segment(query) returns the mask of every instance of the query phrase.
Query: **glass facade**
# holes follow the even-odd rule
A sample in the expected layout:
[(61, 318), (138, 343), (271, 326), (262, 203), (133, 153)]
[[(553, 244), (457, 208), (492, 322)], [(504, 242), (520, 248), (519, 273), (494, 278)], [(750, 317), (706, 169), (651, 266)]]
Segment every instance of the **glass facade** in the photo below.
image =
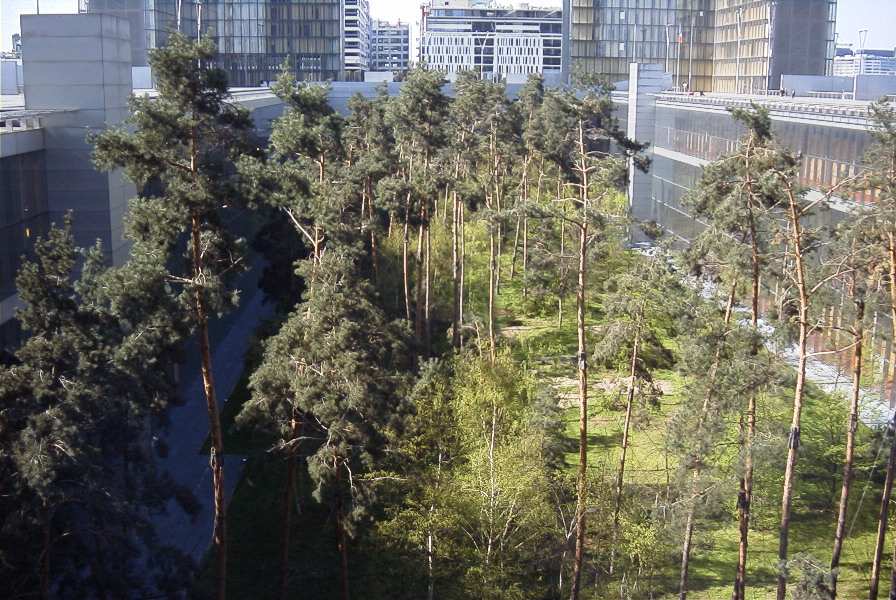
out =
[[(653, 182), (652, 200), (638, 202), (633, 208), (635, 217), (660, 222), (681, 238), (692, 239), (701, 228), (682, 207), (681, 198), (695, 187), (702, 173), (702, 161), (712, 161), (735, 150), (737, 141), (745, 132), (743, 126), (734, 121), (726, 110), (711, 111), (701, 107), (677, 107), (672, 105), (674, 101), (664, 102), (661, 96), (657, 104), (653, 162), (650, 171)], [(857, 173), (862, 168), (861, 159), (871, 143), (870, 133), (860, 128), (807, 123), (785, 117), (772, 120), (774, 134), (781, 145), (801, 154), (800, 183), (810, 189), (824, 190)], [(848, 194), (844, 192), (840, 198), (860, 204), (874, 202), (874, 192), (859, 192)], [(842, 213), (831, 210), (830, 220), (842, 218)], [(682, 155), (680, 160), (670, 155), (671, 151)]]
[(217, 66), (228, 72), (231, 87), (252, 87), (275, 80), (284, 61), (289, 60), (299, 80), (314, 81), (339, 80), (343, 78), (343, 8), (341, 0), (208, 0), (201, 5), (201, 31), (213, 38), (218, 48)]
[(781, 74), (823, 75), (832, 73), (837, 0), (565, 0), (569, 48), (566, 67), (569, 72), (581, 71), (603, 75), (612, 83), (627, 79), (629, 62), (662, 64), (676, 89), (694, 91), (745, 92), (779, 88)]
[[(214, 40), (219, 54), (215, 65), (228, 72), (230, 85), (234, 87), (254, 87), (276, 78), (284, 61), (288, 57), (299, 80), (319, 81), (344, 79), (344, 25), (343, 0), (79, 0), (81, 12), (105, 13), (127, 18), (131, 23), (133, 64), (138, 67), (147, 65), (147, 50), (165, 45), (170, 32), (179, 29), (186, 35), (194, 37), (199, 29)], [(133, 35), (134, 31), (144, 31), (142, 36)]]
[(46, 167), (45, 151), (39, 151), (10, 156), (0, 159), (0, 300), (14, 294), (15, 288), (14, 281), (23, 255), (28, 253), (35, 238), (45, 233), (48, 227), (47, 196), (45, 171)]

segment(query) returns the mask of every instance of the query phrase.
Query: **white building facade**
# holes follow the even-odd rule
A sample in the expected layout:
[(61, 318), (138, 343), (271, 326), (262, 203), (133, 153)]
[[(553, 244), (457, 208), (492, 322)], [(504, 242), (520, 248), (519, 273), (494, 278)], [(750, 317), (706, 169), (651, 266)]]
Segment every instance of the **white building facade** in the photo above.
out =
[(560, 8), (534, 8), (524, 5), (517, 8), (508, 8), (482, 2), (472, 2), (468, 0), (432, 0), (424, 10), (421, 38), (421, 58), (429, 67), (444, 72), (450, 80), (461, 70), (472, 70), (478, 72), (482, 78), (516, 83), (525, 81), (530, 73), (541, 73), (547, 76), (560, 73), (562, 49), (562, 18)]
[(371, 21), (369, 6), (369, 0), (344, 0), (344, 67), (347, 80), (363, 80), (363, 73), (370, 70)]
[(865, 50), (855, 53), (835, 57), (834, 61), (833, 74), (837, 76), (876, 75), (896, 75), (896, 51)]

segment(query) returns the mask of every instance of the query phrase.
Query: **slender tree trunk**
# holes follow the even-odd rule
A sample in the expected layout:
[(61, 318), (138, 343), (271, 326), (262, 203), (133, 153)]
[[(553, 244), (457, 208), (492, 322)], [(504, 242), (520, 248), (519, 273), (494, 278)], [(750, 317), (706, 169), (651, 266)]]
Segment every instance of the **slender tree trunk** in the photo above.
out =
[(640, 317), (637, 323), (630, 364), (629, 382), (627, 392), (626, 410), (623, 428), (620, 459), (616, 479), (614, 505), (614, 513), (610, 563), (609, 568), (609, 574), (613, 575), (615, 558), (619, 529), (619, 520), (622, 497), (630, 427), (635, 388), (636, 371), (640, 339)]
[(410, 193), (408, 193), (405, 208), (405, 216), (403, 226), (402, 249), (403, 285), (404, 297), (404, 301), (407, 321), (411, 321), (409, 280), (408, 255), (409, 233), (410, 199)]
[(494, 363), (496, 354), (495, 309), (496, 296), (497, 262), (495, 233), (490, 226), (489, 237), (489, 274), (488, 297), (488, 324), (489, 346), (489, 354), (491, 362)]
[[(886, 473), (879, 512), (878, 526), (872, 568), (869, 595), (869, 600), (877, 600), (883, 552), (888, 525), (889, 508), (896, 469), (896, 415), (889, 425), (889, 433), (891, 437), (891, 447), (886, 469)], [(889, 260), (891, 339), (896, 340), (896, 284), (896, 237), (891, 233), (887, 239), (888, 256)], [(892, 343), (894, 348), (891, 364), (896, 363), (896, 341)], [(891, 585), (891, 597), (896, 587)], [(896, 571), (896, 562), (892, 568)], [(895, 578), (891, 573), (891, 582)]]
[(52, 526), (53, 512), (49, 507), (45, 507), (44, 513), (42, 549), (40, 560), (40, 596), (42, 600), (50, 600), (50, 573), (52, 542)]
[(460, 274), (459, 297), (459, 314), (462, 323), (463, 319), (466, 293), (465, 278), (465, 259), (466, 255), (465, 250), (465, 207), (462, 201), (459, 204), (459, 222), (458, 224), (460, 232), (460, 262), (459, 266)]
[(510, 279), (512, 282), (515, 277), (517, 257), (519, 245), (522, 217), (518, 216), (516, 222), (512, 254), (511, 263)]
[(452, 213), (453, 217), (451, 230), (452, 238), (452, 338), (452, 346), (456, 351), (460, 349), (460, 324), (461, 320), (460, 307), (460, 268), (459, 261), (460, 257), (459, 248), (459, 222), (460, 214), (458, 203), (457, 192), (452, 193)]
[(855, 299), (856, 308), (853, 365), (853, 383), (847, 429), (847, 437), (840, 502), (831, 562), (833, 598), (836, 598), (837, 583), (840, 560), (845, 534), (850, 487), (853, 476), (853, 464), (855, 448), (855, 438), (858, 421), (859, 400), (861, 395), (862, 355), (864, 336), (864, 329), (863, 325), (865, 306), (864, 299), (858, 295)]
[[(748, 554), (748, 542), (752, 500), (753, 478), (753, 446), (756, 430), (756, 412), (757, 390), (750, 390), (746, 415), (746, 432), (743, 431), (744, 425), (743, 419), (740, 420), (740, 440), (743, 445), (742, 451), (744, 456), (744, 474), (739, 479), (738, 507), (739, 541), (738, 560), (734, 587), (733, 600), (745, 600), (746, 588), (746, 569)], [(754, 337), (751, 346), (751, 356), (756, 357), (759, 352), (759, 330), (760, 260), (758, 234), (754, 217), (752, 200), (748, 200), (749, 222), (751, 241), (751, 326)], [(748, 183), (752, 199), (752, 178)]]
[(379, 264), (377, 240), (376, 232), (377, 226), (374, 222), (374, 209), (373, 194), (371, 178), (367, 177), (365, 184), (367, 188), (368, 196), (369, 200), (367, 205), (368, 209), (368, 219), (370, 223), (371, 256), (374, 278), (378, 280), (379, 274)]
[(580, 119), (578, 126), (578, 137), (581, 183), (581, 221), (579, 226), (578, 270), (576, 299), (577, 325), (577, 342), (578, 386), (580, 404), (579, 427), (579, 461), (577, 477), (576, 530), (576, 539), (570, 599), (575, 600), (579, 598), (586, 537), (587, 471), (588, 425), (588, 383), (587, 344), (585, 326), (586, 287), (587, 277), (588, 219), (588, 176), (589, 172), (584, 137), (584, 125)]
[(425, 275), (424, 279), (425, 283), (424, 298), (424, 328), (425, 356), (428, 358), (431, 354), (431, 335), (432, 331), (431, 327), (430, 302), (431, 272), (431, 236), (430, 229), (428, 226), (425, 231), (425, 252), (424, 265)]
[[(199, 346), (201, 361), (201, 371), (210, 427), (210, 467), (212, 472), (214, 503), (213, 547), (216, 559), (215, 584), (217, 600), (224, 600), (226, 596), (226, 563), (227, 557), (226, 534), (226, 505), (224, 495), (223, 450), (223, 442), (214, 381), (208, 325), (208, 317), (202, 287), (197, 285), (193, 300), (198, 330)], [(192, 250), (192, 268), (194, 280), (198, 282), (201, 278), (204, 269), (201, 245), (201, 227), (198, 214), (194, 213), (191, 218)]]
[[(896, 469), (896, 416), (889, 424), (888, 433), (891, 439), (891, 447), (886, 469), (886, 473), (879, 512), (878, 527), (870, 581), (869, 600), (877, 600), (884, 545), (887, 531), (889, 508), (892, 492), (894, 476)], [(896, 576), (891, 570), (891, 599), (893, 590), (896, 590), (894, 583)], [(893, 554), (896, 556), (896, 549)]]
[[(692, 475), (691, 496), (688, 508), (682, 545), (682, 554), (680, 570), (679, 595), (679, 600), (685, 600), (689, 589), (689, 564), (695, 521), (697, 499), (700, 494), (699, 485), (703, 456), (698, 453), (695, 457), (694, 469)], [(712, 401), (717, 373), (721, 358), (721, 342), (716, 350), (712, 365), (708, 376), (709, 382), (699, 416), (696, 431), (696, 440), (702, 440), (704, 433), (706, 421), (712, 407)], [(736, 278), (732, 283), (728, 297), (723, 321), (726, 329), (730, 322), (736, 297), (737, 283)]]
[(802, 229), (800, 220), (801, 216), (793, 190), (789, 189), (790, 231), (794, 257), (794, 264), (799, 302), (799, 325), (797, 377), (794, 394), (792, 421), (789, 437), (787, 462), (785, 469), (781, 508), (781, 516), (779, 538), (779, 570), (777, 589), (777, 600), (785, 600), (787, 584), (786, 564), (788, 559), (788, 545), (795, 470), (800, 441), (801, 415), (804, 397), (807, 357), (809, 295), (806, 280), (803, 251)]
[(347, 538), (343, 522), (344, 513), (341, 483), (341, 475), (342, 465), (337, 462), (336, 477), (336, 529), (338, 550), (340, 557), (340, 582), (341, 600), (349, 600), (348, 567)]
[[(690, 504), (687, 514), (684, 534), (683, 538), (679, 590), (679, 600), (686, 600), (689, 587), (689, 562), (693, 535), (695, 512), (696, 497), (691, 497)], [(699, 482), (699, 469), (693, 472), (693, 477), (692, 488), (696, 490)]]
[(418, 229), (417, 246), (415, 257), (415, 273), (416, 277), (415, 286), (415, 317), (414, 321), (415, 339), (419, 348), (424, 346), (425, 315), (424, 296), (424, 292), (426, 285), (423, 256), (425, 243), (425, 226), (422, 220), (425, 216), (422, 207), (420, 212), (421, 222)]
[[(289, 572), (289, 558), (291, 539), (291, 523), (292, 507), (294, 500), (294, 492), (296, 472), (296, 447), (290, 451), (287, 461), (286, 481), (283, 498), (283, 506), (280, 566), (280, 600), (287, 600), (288, 596)], [(290, 425), (292, 439), (296, 441), (300, 433), (299, 421), (294, 412)]]

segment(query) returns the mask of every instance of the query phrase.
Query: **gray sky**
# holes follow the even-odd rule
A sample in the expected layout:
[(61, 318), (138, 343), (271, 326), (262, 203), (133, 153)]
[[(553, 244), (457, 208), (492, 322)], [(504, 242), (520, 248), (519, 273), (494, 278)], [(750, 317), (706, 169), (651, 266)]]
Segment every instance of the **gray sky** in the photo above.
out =
[[(840, 43), (856, 43), (859, 29), (866, 28), (870, 29), (866, 46), (876, 48), (889, 48), (896, 47), (896, 0), (839, 0), (837, 29)], [(19, 31), (19, 14), (34, 13), (37, 0), (0, 0), (0, 49), (7, 50), (11, 48), (11, 35)], [(401, 19), (412, 24), (414, 36), (417, 32), (417, 23), (419, 19), (419, 6), (422, 0), (370, 0), (372, 17), (393, 20)], [(77, 11), (77, 0), (40, 0), (41, 13), (71, 13)], [(529, 4), (536, 5), (558, 6), (561, 1), (541, 0), (532, 0)]]

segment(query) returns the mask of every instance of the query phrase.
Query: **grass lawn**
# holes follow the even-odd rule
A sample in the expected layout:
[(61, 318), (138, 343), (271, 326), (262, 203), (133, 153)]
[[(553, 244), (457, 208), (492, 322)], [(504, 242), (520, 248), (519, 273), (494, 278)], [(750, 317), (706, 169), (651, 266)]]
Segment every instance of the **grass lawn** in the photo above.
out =
[[(228, 450), (250, 456), (249, 464), (233, 498), (229, 516), (230, 556), (229, 592), (233, 598), (274, 598), (278, 593), (284, 463), (267, 453), (271, 440), (234, 427), (233, 418), (247, 395), (244, 376), (222, 414)], [(523, 295), (518, 263), (515, 280), (509, 281), (510, 255), (505, 251), (498, 314), (504, 342), (511, 346), (514, 356), (533, 372), (540, 385), (552, 387), (563, 406), (570, 449), (577, 447), (578, 417), (574, 356), (576, 349), (574, 299), (565, 301), (562, 324), (558, 324), (555, 304), (537, 307)], [(679, 403), (683, 382), (674, 370), (660, 370), (654, 374), (665, 390), (658, 406), (639, 411), (632, 433), (625, 480), (631, 502), (652, 503), (674, 485), (676, 461), (665, 449), (669, 418)], [(332, 518), (328, 509), (312, 500), (306, 475), (298, 482), (300, 513), (292, 525), (290, 597), (337, 598), (338, 568)], [(735, 512), (736, 478), (732, 475), (717, 496), (719, 504), (704, 511), (695, 531), (689, 599), (717, 600), (730, 597), (739, 537)], [(775, 465), (784, 463), (779, 446), (769, 440), (764, 473), (757, 475), (751, 536), (747, 599), (760, 600), (774, 598), (777, 557), (777, 524), (782, 474)], [(822, 501), (830, 479), (839, 491), (839, 474), (806, 472), (816, 464), (805, 461), (798, 475), (790, 546), (791, 556), (807, 552), (825, 567), (830, 556), (837, 503)], [(860, 471), (854, 483), (849, 520), (855, 523), (845, 544), (838, 596), (846, 600), (865, 597), (875, 533), (880, 469), (886, 453), (878, 458), (878, 470), (870, 486), (868, 469)], [(594, 367), (589, 375), (591, 388), (589, 465), (592, 480), (610, 487), (618, 460), (624, 411), (605, 391), (621, 374)], [(373, 591), (402, 584), (401, 566), (391, 565), (362, 542), (352, 549), (352, 585), (356, 597), (373, 599), (391, 597)], [(467, 318), (485, 315), (487, 256), (484, 228), (472, 223), (467, 230)], [(842, 407), (828, 410), (840, 401), (813, 391), (806, 414), (804, 454), (830, 446), (825, 435), (840, 436)], [(674, 522), (650, 559), (661, 565), (653, 580), (654, 598), (677, 598), (678, 572), (678, 540)], [(592, 269), (587, 320), (590, 328), (602, 322), (600, 298), (606, 279), (640, 259), (634, 252), (614, 251)], [(760, 411), (761, 432), (785, 431), (789, 420), (789, 400), (786, 391)], [(200, 597), (209, 588), (211, 569), (205, 569), (196, 590)], [(594, 598), (619, 598), (615, 580)], [(885, 598), (889, 589), (887, 561), (880, 596)], [(576, 451), (567, 456), (568, 469), (574, 470), (578, 459)], [(450, 273), (435, 273), (442, 291)], [(443, 233), (435, 232), (434, 241), (443, 241)], [(666, 342), (674, 353), (674, 339)], [(434, 252), (445, 252), (442, 242)], [(399, 294), (390, 300), (399, 306)]]

